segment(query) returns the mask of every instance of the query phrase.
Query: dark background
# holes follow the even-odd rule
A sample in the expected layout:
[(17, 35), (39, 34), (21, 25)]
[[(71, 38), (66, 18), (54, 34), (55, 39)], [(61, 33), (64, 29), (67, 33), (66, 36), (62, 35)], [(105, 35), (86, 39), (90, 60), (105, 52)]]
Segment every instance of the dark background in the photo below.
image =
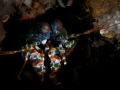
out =
[[(61, 82), (61, 85), (53, 85), (50, 81), (46, 75), (45, 83), (42, 86), (40, 83), (37, 79), (36, 77), (36, 80), (31, 80), (26, 76), (23, 74), (21, 74), (21, 80), (17, 78), (17, 74), (18, 74), (22, 66), (24, 61), (21, 56), (21, 53), (16, 53), (18, 54), (0, 56), (0, 72), (1, 90), (5, 90), (8, 88), (12, 90), (41, 90), (39, 89), (48, 90), (110, 90), (108, 89), (116, 90), (120, 90), (120, 84), (119, 86), (120, 76), (119, 72), (120, 70), (120, 62), (119, 51), (118, 49), (115, 53), (114, 50), (114, 44), (112, 44), (108, 41), (102, 40), (106, 43), (104, 45), (97, 48), (90, 45), (94, 42), (90, 42), (89, 38), (93, 39), (96, 38), (96, 41), (101, 40), (102, 36), (97, 32), (93, 32), (93, 33), (86, 35), (82, 35), (78, 37), (79, 40), (77, 45), (73, 51), (68, 57), (67, 55), (67, 60), (68, 64), (66, 66), (62, 66), (58, 72), (57, 73), (58, 78), (58, 82)], [(71, 7), (62, 8), (60, 7), (48, 10), (45, 14), (37, 16), (35, 19), (19, 21), (21, 20), (19, 20), (21, 16), (17, 13), (14, 14), (4, 25), (4, 27), (7, 33), (6, 37), (3, 41), (3, 42), (2, 46), (4, 51), (14, 50), (19, 49), (26, 44), (24, 39), (28, 29), (32, 27), (33, 28), (34, 27), (33, 22), (35, 22), (44, 21), (49, 23), (56, 19), (60, 19), (63, 23), (64, 27), (65, 27), (69, 34), (74, 33), (81, 33), (94, 27), (92, 24), (94, 22), (94, 18), (92, 17), (90, 13), (86, 12), (84, 8), (84, 2), (77, 0), (75, 0), (75, 1)], [(31, 72), (32, 74), (32, 67), (27, 63), (23, 71), (27, 70)]]

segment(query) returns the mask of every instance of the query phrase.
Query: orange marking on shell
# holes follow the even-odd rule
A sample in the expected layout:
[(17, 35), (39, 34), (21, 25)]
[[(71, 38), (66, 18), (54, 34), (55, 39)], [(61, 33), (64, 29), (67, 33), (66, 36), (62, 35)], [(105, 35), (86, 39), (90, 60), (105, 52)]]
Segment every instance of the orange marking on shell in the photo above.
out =
[(44, 65), (44, 60), (40, 59), (38, 61), (34, 61), (30, 62), (32, 63), (32, 66)]
[(52, 55), (49, 57), (53, 60), (57, 60), (61, 61), (61, 58), (58, 56), (57, 58), (56, 55)]

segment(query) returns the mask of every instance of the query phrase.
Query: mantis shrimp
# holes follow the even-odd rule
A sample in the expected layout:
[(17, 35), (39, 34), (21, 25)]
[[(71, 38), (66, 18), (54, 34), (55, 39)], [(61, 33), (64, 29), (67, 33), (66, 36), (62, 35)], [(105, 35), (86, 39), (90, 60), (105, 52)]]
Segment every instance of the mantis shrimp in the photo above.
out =
[[(57, 78), (56, 77), (55, 73), (58, 71), (61, 66), (61, 64), (63, 61), (65, 66), (67, 64), (66, 57), (66, 56), (70, 55), (70, 54), (73, 50), (75, 47), (77, 43), (77, 41), (75, 40), (72, 41), (69, 41), (65, 43), (66, 48), (64, 50), (61, 44), (59, 44), (59, 46), (57, 48), (53, 46), (53, 44), (51, 41), (47, 42), (44, 46), (45, 46), (45, 51), (44, 51), (35, 44), (29, 44), (31, 45), (25, 44), (27, 45), (23, 48), (18, 50), (8, 51), (0, 51), (0, 55), (15, 54), (15, 53), (24, 52), (25, 54), (25, 60), (23, 65), (18, 75), (18, 78), (20, 78), (20, 76), (25, 65), (28, 60), (30, 60), (32, 65), (34, 69), (41, 78), (42, 83), (44, 80), (44, 75), (46, 72), (46, 66), (44, 64), (45, 58), (46, 60), (45, 56), (45, 52), (48, 55), (51, 61), (50, 64), (51, 73), (50, 74), (50, 78)], [(115, 25), (118, 25), (116, 24), (109, 26), (101, 27), (101, 26), (113, 17), (112, 15), (112, 17), (108, 19), (101, 24), (96, 27), (93, 28), (84, 32), (79, 34), (75, 34), (75, 33), (68, 36), (68, 40), (70, 38), (76, 38), (81, 35), (88, 34), (89, 34), (96, 31), (103, 29), (106, 29)], [(55, 52), (59, 52), (59, 54), (57, 55), (55, 55)], [(57, 82), (56, 79), (54, 79), (53, 82), (55, 83)], [(63, 37), (62, 39), (67, 39)], [(118, 24), (120, 24), (119, 22)]]

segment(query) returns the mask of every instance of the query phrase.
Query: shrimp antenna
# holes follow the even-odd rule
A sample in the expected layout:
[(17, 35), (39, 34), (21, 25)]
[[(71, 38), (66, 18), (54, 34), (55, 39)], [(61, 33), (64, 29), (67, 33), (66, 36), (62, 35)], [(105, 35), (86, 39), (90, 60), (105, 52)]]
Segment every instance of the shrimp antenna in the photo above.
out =
[[(111, 16), (111, 17), (99, 25), (95, 27), (92, 29), (88, 30), (81, 34), (81, 35), (84, 34), (90, 34), (92, 32), (97, 31), (103, 29), (104, 29), (117, 25), (117, 24), (116, 24), (109, 26), (109, 25), (106, 27), (105, 28), (103, 27), (100, 28), (100, 26), (101, 26), (113, 17), (114, 15)], [(119, 24), (120, 24), (119, 22), (118, 25)]]
[(19, 80), (20, 78), (20, 76), (28, 60), (28, 52), (27, 52), (24, 62), (24, 63), (18, 75)]

